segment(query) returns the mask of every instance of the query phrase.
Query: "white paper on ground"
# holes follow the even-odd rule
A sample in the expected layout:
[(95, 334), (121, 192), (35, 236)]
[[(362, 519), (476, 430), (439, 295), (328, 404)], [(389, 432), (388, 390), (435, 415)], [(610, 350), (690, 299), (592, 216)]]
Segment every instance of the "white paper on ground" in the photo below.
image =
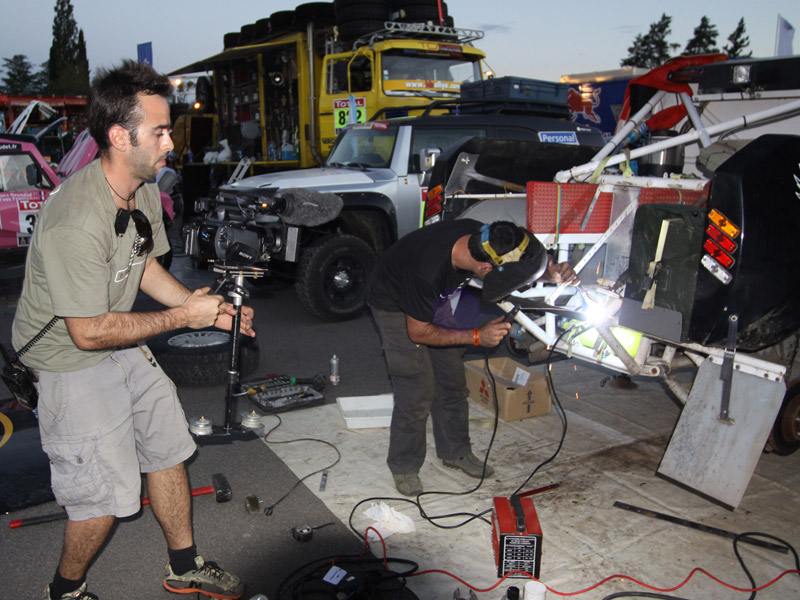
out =
[[(397, 511), (382, 501), (379, 505), (374, 503), (367, 509), (363, 512), (366, 516), (374, 521), (373, 528), (378, 531), (381, 537), (385, 539), (395, 533), (412, 533), (416, 531), (415, 525), (411, 518)], [(368, 530), (368, 538), (371, 542), (380, 539), (374, 531)]]

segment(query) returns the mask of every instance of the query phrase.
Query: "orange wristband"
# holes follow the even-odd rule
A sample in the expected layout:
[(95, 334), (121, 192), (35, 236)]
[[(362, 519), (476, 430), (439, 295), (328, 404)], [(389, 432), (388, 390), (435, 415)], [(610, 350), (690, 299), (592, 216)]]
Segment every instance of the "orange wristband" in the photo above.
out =
[(478, 346), (480, 345), (480, 339), (479, 330), (480, 329), (476, 328), (473, 331), (473, 345)]

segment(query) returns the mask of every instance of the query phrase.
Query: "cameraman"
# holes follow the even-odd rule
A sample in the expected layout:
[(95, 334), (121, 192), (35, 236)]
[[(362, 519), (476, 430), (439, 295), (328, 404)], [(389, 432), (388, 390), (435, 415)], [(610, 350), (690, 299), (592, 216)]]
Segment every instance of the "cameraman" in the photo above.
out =
[[(51, 461), (51, 483), (56, 500), (68, 513), (62, 556), (53, 579), (45, 591), (45, 599), (97, 599), (86, 591), (86, 570), (105, 541), (116, 518), (131, 516), (140, 510), (141, 472), (146, 473), (148, 497), (166, 539), (169, 558), (164, 588), (179, 593), (197, 592), (218, 598), (239, 598), (245, 589), (240, 579), (197, 555), (193, 539), (190, 492), (184, 463), (196, 450), (175, 389), (141, 341), (180, 327), (200, 328), (212, 325), (230, 330), (235, 308), (206, 287), (191, 292), (158, 264), (156, 257), (168, 251), (157, 186), (152, 183), (174, 145), (170, 137), (169, 80), (148, 66), (125, 60), (120, 67), (100, 73), (90, 93), (88, 112), (90, 130), (99, 147), (100, 156), (53, 191), (41, 213), (28, 250), (24, 284), (13, 325), (13, 343), (17, 350), (37, 335), (54, 315), (61, 319), (30, 348), (23, 361), (38, 372), (39, 420), (42, 444)], [(169, 308), (157, 312), (130, 312), (139, 289)], [(252, 337), (252, 308), (242, 310), (241, 332)]]

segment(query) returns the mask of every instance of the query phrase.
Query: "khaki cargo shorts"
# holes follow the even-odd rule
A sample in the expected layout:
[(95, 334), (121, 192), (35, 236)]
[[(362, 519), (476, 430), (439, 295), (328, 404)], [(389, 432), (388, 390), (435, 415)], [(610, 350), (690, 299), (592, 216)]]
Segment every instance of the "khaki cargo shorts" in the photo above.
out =
[(96, 365), (80, 371), (65, 373), (39, 371), (39, 423), (42, 445), (51, 462), (51, 484), (57, 502), (66, 508), (70, 520), (79, 520), (112, 515), (126, 518), (140, 509), (141, 474), (176, 466), (191, 456), (196, 448), (174, 385), (161, 368), (148, 361), (142, 349), (135, 347), (116, 351)]

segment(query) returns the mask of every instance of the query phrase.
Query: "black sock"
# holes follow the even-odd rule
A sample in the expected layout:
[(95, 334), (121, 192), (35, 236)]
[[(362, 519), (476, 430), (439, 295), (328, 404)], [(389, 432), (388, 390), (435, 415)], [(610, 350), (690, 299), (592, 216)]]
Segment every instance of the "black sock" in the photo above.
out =
[(57, 569), (53, 580), (50, 585), (50, 596), (52, 600), (60, 600), (65, 594), (76, 591), (85, 581), (85, 575), (77, 580), (71, 580), (63, 577)]
[(189, 571), (197, 569), (197, 566), (194, 560), (197, 554), (195, 544), (187, 548), (176, 550), (172, 550), (168, 549), (169, 562), (173, 572), (177, 575), (182, 575)]

